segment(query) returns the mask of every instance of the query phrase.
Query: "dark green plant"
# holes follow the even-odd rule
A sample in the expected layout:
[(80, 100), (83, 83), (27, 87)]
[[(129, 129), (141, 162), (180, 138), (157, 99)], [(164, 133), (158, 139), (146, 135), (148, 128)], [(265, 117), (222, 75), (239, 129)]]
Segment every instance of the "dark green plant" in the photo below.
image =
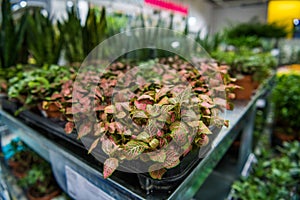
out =
[(81, 62), (83, 61), (85, 57), (83, 45), (84, 45), (83, 38), (83, 28), (81, 25), (81, 21), (78, 15), (75, 10), (75, 7), (71, 8), (73, 9), (67, 11), (68, 16), (66, 20), (62, 23), (58, 22), (58, 27), (62, 35), (63, 41), (63, 45), (65, 52), (64, 51), (66, 60), (70, 63)]
[(24, 37), (26, 28), (27, 20), (27, 14), (25, 14), (18, 20), (14, 20), (13, 14), (11, 9), (11, 5), (9, 0), (2, 0), (1, 3), (1, 13), (0, 36), (0, 62), (1, 72), (3, 69), (17, 64), (20, 60), (19, 58), (22, 46), (22, 44), (24, 41)]
[(275, 23), (263, 23), (255, 21), (249, 21), (251, 22), (240, 23), (226, 29), (225, 28), (225, 32), (228, 38), (235, 38), (253, 36), (260, 38), (279, 38), (286, 37), (287, 35), (287, 31), (285, 26), (282, 26)]
[(22, 103), (27, 107), (37, 106), (37, 104), (51, 96), (55, 92), (60, 90), (62, 84), (70, 79), (74, 76), (74, 71), (72, 71), (72, 68), (54, 65), (50, 66), (46, 65), (42, 68), (36, 69), (26, 72), (20, 73), (16, 76), (10, 79), (10, 86), (8, 92), (9, 98), (13, 98), (17, 99)]
[(39, 160), (31, 166), (31, 168), (28, 172), (26, 176), (19, 181), (19, 185), (27, 189), (29, 189), (29, 191), (34, 191), (34, 194), (40, 197), (44, 196), (56, 190), (58, 187), (53, 176), (52, 171), (50, 164), (41, 158), (39, 158)]
[(279, 155), (275, 155), (271, 152), (267, 151), (258, 159), (258, 163), (254, 165), (253, 171), (250, 176), (241, 180), (234, 182), (232, 187), (234, 191), (233, 196), (238, 199), (245, 200), (270, 199), (297, 199), (297, 193), (299, 195), (299, 191), (297, 191), (297, 186), (300, 182), (299, 175), (300, 177), (300, 164), (299, 160), (300, 156), (300, 146), (298, 141), (291, 143), (284, 143), (283, 148), (279, 148)]
[(107, 37), (107, 27), (106, 14), (106, 10), (104, 6), (101, 11), (100, 11), (95, 8), (91, 8), (89, 9), (87, 17), (86, 22), (83, 28), (83, 44), (84, 55), (86, 56), (98, 45)]
[(208, 34), (207, 34), (202, 38), (200, 37), (201, 31), (200, 29), (197, 34), (197, 36), (195, 40), (206, 50), (209, 54), (217, 50), (220, 45), (223, 41), (223, 37), (220, 33), (212, 34), (214, 35)]
[(59, 60), (61, 54), (63, 37), (61, 37), (59, 31), (55, 25), (50, 17), (44, 16), (39, 8), (38, 10), (34, 10), (34, 12), (28, 16), (28, 25), (27, 34), (29, 49), (30, 54), (33, 56), (37, 65), (50, 64), (57, 64)]
[(300, 81), (300, 74), (295, 72), (289, 72), (291, 73), (277, 75), (276, 80), (276, 85), (273, 90), (272, 97), (272, 101), (275, 107), (274, 109), (275, 115), (276, 127), (282, 127), (284, 132), (288, 134), (298, 134), (299, 136), (300, 124), (299, 116), (300, 110), (300, 87), (299, 89)]

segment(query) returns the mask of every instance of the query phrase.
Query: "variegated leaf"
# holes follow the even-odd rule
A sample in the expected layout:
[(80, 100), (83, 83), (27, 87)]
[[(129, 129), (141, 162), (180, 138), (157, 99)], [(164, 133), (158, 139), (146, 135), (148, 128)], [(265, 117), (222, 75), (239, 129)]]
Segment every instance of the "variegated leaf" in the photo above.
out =
[(117, 168), (119, 164), (119, 163), (118, 159), (114, 158), (109, 158), (105, 160), (104, 165), (104, 169), (103, 173), (104, 179), (105, 179), (112, 175), (112, 174)]
[(200, 121), (199, 129), (199, 133), (200, 132), (203, 134), (212, 134), (212, 133), (209, 129), (203, 122), (204, 121)]
[[(172, 168), (176, 166), (180, 163), (180, 159), (179, 161), (180, 156), (176, 151), (176, 149), (168, 149), (166, 152), (166, 159), (164, 163), (163, 164), (164, 167), (168, 169)], [(177, 151), (180, 151), (178, 148)]]
[(125, 145), (124, 149), (129, 160), (132, 159), (136, 158), (139, 155), (144, 152), (144, 150), (149, 148), (147, 144), (141, 141), (137, 141), (131, 140)]
[(92, 129), (92, 124), (91, 122), (88, 122), (81, 124), (79, 127), (77, 139), (79, 139), (86, 135), (90, 133)]
[(106, 137), (102, 140), (102, 148), (103, 152), (107, 154), (108, 155), (110, 155), (114, 153), (114, 151), (116, 151), (118, 147), (113, 141)]
[(145, 113), (145, 112), (141, 110), (137, 110), (133, 112), (132, 118), (138, 118), (147, 119), (148, 117)]
[(90, 147), (89, 151), (88, 152), (89, 155), (91, 153), (93, 149), (95, 149), (99, 142), (100, 138), (97, 138), (92, 144)]
[(163, 175), (164, 175), (167, 170), (163, 168), (164, 167), (160, 164), (153, 164), (155, 165), (151, 165), (148, 170), (150, 175), (153, 179), (157, 179), (161, 180)]
[(139, 134), (136, 139), (139, 140), (147, 140), (151, 137), (150, 136), (147, 132), (143, 132)]
[(164, 150), (161, 150), (157, 151), (149, 153), (149, 156), (152, 161), (157, 162), (163, 163), (166, 159), (166, 152)]
[(114, 105), (110, 105), (106, 107), (105, 106), (104, 112), (108, 114), (112, 114), (115, 113), (115, 106)]

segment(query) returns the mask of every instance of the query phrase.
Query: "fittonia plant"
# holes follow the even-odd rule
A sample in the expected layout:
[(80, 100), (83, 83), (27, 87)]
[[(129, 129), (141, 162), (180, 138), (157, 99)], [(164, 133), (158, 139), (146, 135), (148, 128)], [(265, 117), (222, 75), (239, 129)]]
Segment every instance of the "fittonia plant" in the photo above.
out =
[[(133, 68), (120, 63), (110, 66), (109, 71), (102, 73), (100, 80), (91, 95), (89, 91), (92, 82), (97, 80), (95, 72), (87, 72), (80, 82), (75, 85), (77, 91), (73, 97), (73, 113), (76, 124), (79, 139), (90, 138), (89, 153), (100, 150), (107, 155), (104, 165), (104, 178), (109, 177), (118, 167), (121, 163), (127, 160), (138, 160), (151, 163), (148, 170), (152, 178), (161, 179), (166, 170), (177, 166), (180, 162), (181, 158), (188, 154), (192, 149), (204, 146), (209, 143), (210, 126), (228, 126), (228, 121), (219, 118), (217, 113), (226, 106), (225, 92), (231, 96), (230, 92), (235, 86), (230, 84), (231, 80), (228, 76), (226, 67), (213, 64), (200, 63), (200, 71), (196, 70), (192, 65), (177, 58), (169, 58), (178, 60), (170, 66), (152, 61)], [(65, 131), (70, 134), (74, 127), (74, 123), (72, 120), (66, 124)], [(91, 104), (96, 119), (91, 119), (91, 115), (85, 115), (91, 108)], [(167, 63), (161, 59), (160, 63)]]

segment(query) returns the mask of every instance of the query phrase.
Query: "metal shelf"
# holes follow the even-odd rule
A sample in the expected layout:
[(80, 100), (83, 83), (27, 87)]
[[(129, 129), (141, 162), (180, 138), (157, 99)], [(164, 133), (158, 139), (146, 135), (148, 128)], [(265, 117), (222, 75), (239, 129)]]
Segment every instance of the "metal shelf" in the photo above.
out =
[[(256, 103), (258, 99), (266, 94), (270, 89), (269, 85), (272, 79), (269, 79), (265, 84), (258, 89), (255, 96), (249, 101), (234, 101), (235, 109), (232, 111), (226, 111), (223, 115), (224, 118), (230, 120), (230, 124), (229, 128), (223, 128), (219, 134), (212, 137), (212, 144), (207, 151), (206, 155), (201, 161), (174, 191), (161, 193), (151, 193), (144, 195), (138, 192), (138, 188), (128, 186), (126, 177), (119, 179), (114, 177), (107, 179), (103, 179), (103, 175), (97, 166), (91, 165), (84, 157), (82, 153), (73, 150), (62, 144), (60, 140), (54, 140), (47, 137), (23, 123), (23, 122), (0, 109), (0, 120), (6, 124), (11, 132), (17, 135), (34, 150), (51, 163), (53, 171), (58, 183), (64, 191), (70, 195), (79, 199), (78, 194), (69, 194), (76, 191), (71, 191), (73, 187), (80, 187), (80, 192), (84, 191), (96, 194), (103, 199), (182, 199), (192, 199), (197, 193), (206, 179), (212, 172), (238, 135), (241, 134), (241, 147), (239, 151), (237, 166), (237, 170), (241, 172), (248, 158), (252, 151), (252, 136), (256, 107)], [(78, 179), (80, 183), (73, 182), (74, 177)], [(92, 195), (89, 199), (94, 199)]]

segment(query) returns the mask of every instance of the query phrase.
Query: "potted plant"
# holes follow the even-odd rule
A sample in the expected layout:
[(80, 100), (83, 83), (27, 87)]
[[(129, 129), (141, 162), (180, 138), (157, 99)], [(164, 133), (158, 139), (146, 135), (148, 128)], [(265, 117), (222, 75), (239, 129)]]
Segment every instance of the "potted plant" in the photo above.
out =
[(245, 48), (241, 48), (236, 50), (230, 51), (216, 51), (211, 55), (219, 62), (230, 66), (229, 73), (232, 77), (237, 78), (236, 84), (242, 87), (240, 90), (235, 90), (236, 98), (239, 99), (250, 99), (254, 90), (255, 90), (262, 81), (272, 74), (273, 69), (276, 65), (276, 59), (268, 52), (255, 52), (249, 49)]
[(53, 176), (50, 164), (40, 158), (39, 162), (38, 162), (31, 166), (31, 168), (28, 172), (26, 176), (22, 178), (19, 182), (20, 185), (26, 188), (27, 192), (27, 195), (30, 200), (50, 200), (55, 197), (59, 195), (61, 192)]
[[(73, 112), (77, 125), (78, 138), (87, 142), (90, 146), (89, 152), (93, 152), (96, 156), (102, 153), (106, 159), (104, 163), (104, 178), (108, 178), (117, 168), (119, 164), (134, 160), (147, 164), (150, 176), (154, 179), (161, 179), (166, 171), (179, 165), (182, 159), (194, 149), (205, 146), (209, 143), (208, 135), (212, 133), (208, 125), (220, 126), (228, 125), (228, 121), (221, 119), (213, 113), (226, 107), (226, 99), (215, 98), (211, 97), (220, 92), (232, 88), (226, 67), (219, 66), (215, 63), (205, 63), (198, 61), (203, 71), (194, 70), (194, 66), (185, 61), (175, 57), (176, 58), (166, 58), (168, 62), (174, 60), (178, 63), (171, 66), (164, 64), (156, 64), (153, 60), (139, 66), (146, 70), (152, 69), (146, 74), (139, 73), (124, 67), (120, 70), (109, 70), (101, 75), (100, 83), (95, 87), (95, 96), (88, 95), (89, 91), (85, 88), (84, 83), (92, 81), (97, 72), (89, 72), (80, 78), (81, 82), (76, 85), (76, 91), (73, 97)], [(85, 110), (93, 98), (96, 103), (94, 108), (97, 117), (96, 121), (88, 121), (92, 118), (86, 115)], [(71, 133), (75, 125), (72, 121), (66, 124), (66, 133)], [(223, 76), (212, 78), (204, 75), (207, 73), (223, 74)], [(191, 87), (184, 88), (177, 82), (177, 87), (173, 81), (183, 83), (189, 83)], [(124, 88), (114, 94), (114, 88), (118, 83), (118, 88)], [(224, 87), (219, 87), (223, 79), (227, 79)], [(207, 82), (211, 83), (211, 90), (208, 89)], [(129, 102), (122, 101), (129, 96)], [(162, 59), (159, 63), (167, 63)], [(116, 100), (112, 104), (112, 96)], [(141, 131), (139, 127), (143, 127), (145, 131)], [(137, 84), (136, 88), (131, 86)], [(177, 72), (180, 76), (176, 77)], [(136, 75), (139, 79), (135, 80)]]
[(300, 128), (298, 118), (298, 114), (300, 111), (299, 105), (300, 101), (298, 97), (300, 93), (299, 87), (298, 86), (300, 82), (300, 77), (299, 73), (295, 71), (291, 71), (283, 74), (278, 74), (276, 78), (276, 84), (273, 90), (272, 97), (272, 101), (274, 105), (274, 121), (273, 142), (278, 145), (284, 141), (289, 141), (294, 140), (300, 138), (299, 129)]

